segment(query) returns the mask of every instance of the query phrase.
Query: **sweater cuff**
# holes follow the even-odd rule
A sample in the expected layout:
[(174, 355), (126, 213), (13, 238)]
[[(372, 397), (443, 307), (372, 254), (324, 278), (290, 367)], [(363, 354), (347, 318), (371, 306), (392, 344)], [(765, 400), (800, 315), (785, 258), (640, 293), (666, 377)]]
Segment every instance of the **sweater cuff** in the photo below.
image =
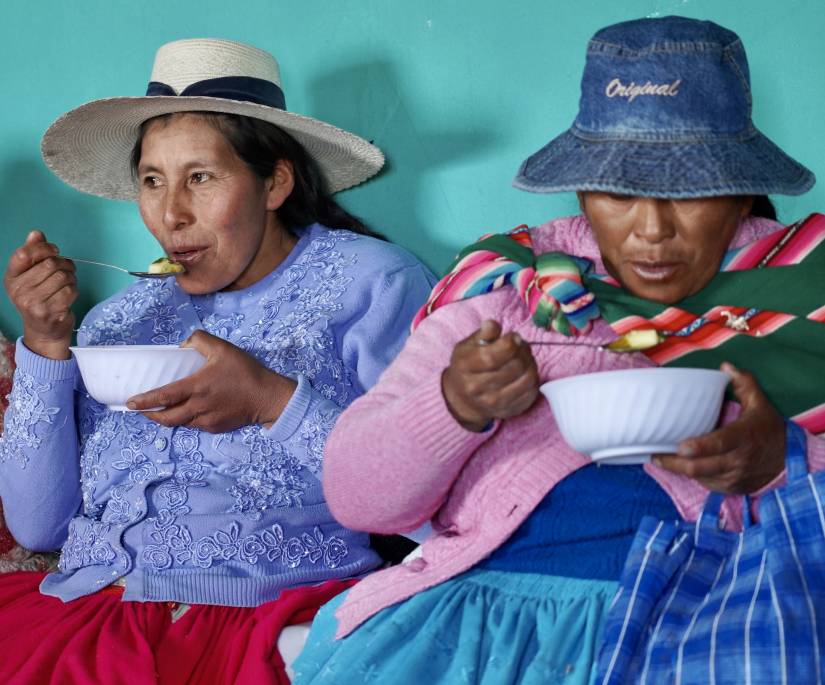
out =
[(17, 341), (15, 351), (15, 364), (18, 369), (40, 380), (51, 381), (62, 381), (75, 380), (78, 373), (77, 363), (73, 355), (69, 360), (56, 360), (41, 356), (33, 352), (26, 347), (21, 336)]
[(293, 394), (280, 416), (270, 428), (261, 429), (264, 437), (280, 442), (284, 442), (294, 434), (305, 418), (312, 399), (313, 389), (309, 382), (303, 375), (298, 375), (297, 380), (297, 386)]
[(417, 441), (427, 454), (431, 454), (439, 462), (449, 462), (459, 458), (463, 459), (492, 437), (497, 431), (500, 421), (495, 421), (489, 429), (478, 433), (466, 429), (458, 423), (449, 411), (441, 389), (441, 374), (439, 373), (425, 381), (409, 395), (405, 399), (405, 403), (399, 414), (400, 425), (406, 427), (416, 427)]

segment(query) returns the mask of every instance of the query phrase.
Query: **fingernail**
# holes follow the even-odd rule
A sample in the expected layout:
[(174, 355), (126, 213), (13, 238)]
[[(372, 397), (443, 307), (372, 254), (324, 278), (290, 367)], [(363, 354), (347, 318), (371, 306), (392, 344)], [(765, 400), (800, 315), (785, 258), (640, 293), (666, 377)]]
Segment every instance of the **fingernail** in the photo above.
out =
[(691, 457), (695, 456), (696, 452), (696, 448), (691, 445), (682, 445), (678, 447), (677, 453), (679, 457)]
[(728, 375), (731, 381), (737, 380), (735, 379), (743, 373), (738, 369), (739, 368), (728, 362), (724, 362), (722, 366), (721, 370)]
[(521, 345), (523, 341), (521, 337), (517, 332), (515, 335), (514, 333), (513, 339), (516, 345)]
[(128, 400), (126, 405), (128, 408), (133, 410), (137, 408), (135, 402), (130, 400), (129, 402)]
[(655, 465), (659, 467), (663, 466), (662, 465), (662, 459), (659, 457), (653, 456), (651, 462)]

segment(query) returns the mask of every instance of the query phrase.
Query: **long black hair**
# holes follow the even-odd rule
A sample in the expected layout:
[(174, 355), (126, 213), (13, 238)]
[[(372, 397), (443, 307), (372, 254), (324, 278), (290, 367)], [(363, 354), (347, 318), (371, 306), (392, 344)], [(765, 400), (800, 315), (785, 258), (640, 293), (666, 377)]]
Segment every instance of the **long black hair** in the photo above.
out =
[(285, 226), (300, 228), (316, 222), (332, 229), (347, 229), (360, 234), (384, 238), (368, 228), (363, 221), (349, 213), (336, 203), (323, 187), (322, 177), (318, 166), (301, 145), (285, 131), (266, 121), (234, 114), (198, 111), (161, 115), (148, 120), (141, 125), (131, 156), (132, 173), (136, 177), (141, 154), (142, 141), (149, 124), (157, 120), (167, 120), (177, 114), (194, 114), (208, 123), (224, 136), (235, 152), (260, 180), (271, 176), (278, 161), (284, 159), (292, 164), (295, 188), (277, 211), (278, 217)]
[(751, 216), (759, 218), (764, 218), (773, 220), (777, 220), (777, 213), (774, 205), (767, 195), (754, 196), (753, 204), (750, 212)]

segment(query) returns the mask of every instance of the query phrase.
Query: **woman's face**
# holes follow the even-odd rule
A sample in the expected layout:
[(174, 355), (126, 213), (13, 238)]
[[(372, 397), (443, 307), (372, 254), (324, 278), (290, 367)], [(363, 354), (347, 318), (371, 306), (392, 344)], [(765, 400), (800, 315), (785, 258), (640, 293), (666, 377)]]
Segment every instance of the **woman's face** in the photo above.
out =
[(647, 299), (670, 304), (699, 291), (714, 277), (742, 218), (749, 214), (753, 202), (752, 197), (730, 196), (683, 200), (667, 200), (592, 192), (579, 193), (580, 204), (591, 226), (608, 273), (634, 294)]
[(138, 171), (140, 212), (144, 222), (169, 256), (185, 266), (187, 272), (177, 276), (178, 283), (189, 294), (200, 294), (245, 288), (267, 275), (287, 255), (295, 240), (279, 222), (275, 211), (289, 195), (293, 186), (292, 168), (288, 162), (279, 161), (270, 178), (261, 179), (251, 171), (220, 132), (198, 115), (180, 114), (150, 122), (143, 137)]

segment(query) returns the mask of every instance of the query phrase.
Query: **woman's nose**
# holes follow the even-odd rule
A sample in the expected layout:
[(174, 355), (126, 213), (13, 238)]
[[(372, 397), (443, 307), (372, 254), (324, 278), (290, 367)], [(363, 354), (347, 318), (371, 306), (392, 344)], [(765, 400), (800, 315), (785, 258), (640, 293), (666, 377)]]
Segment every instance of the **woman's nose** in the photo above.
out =
[(634, 226), (634, 231), (637, 236), (648, 242), (655, 243), (668, 239), (674, 235), (674, 225), (668, 201), (652, 198), (644, 198), (636, 205), (639, 211)]
[(170, 187), (166, 192), (163, 218), (166, 228), (170, 230), (180, 229), (192, 223), (193, 219), (191, 201), (187, 188), (178, 188)]

